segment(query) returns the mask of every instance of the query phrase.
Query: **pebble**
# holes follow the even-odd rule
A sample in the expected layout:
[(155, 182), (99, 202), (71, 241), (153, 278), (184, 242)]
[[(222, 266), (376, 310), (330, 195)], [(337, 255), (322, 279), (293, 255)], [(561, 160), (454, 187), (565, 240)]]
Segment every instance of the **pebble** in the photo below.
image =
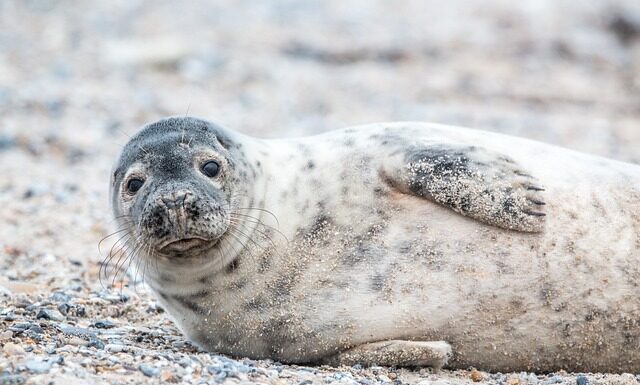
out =
[(92, 326), (99, 329), (108, 329), (113, 328), (117, 325), (116, 324), (110, 321), (106, 320), (99, 320), (101, 321), (96, 321)]
[(107, 351), (113, 353), (122, 352), (126, 350), (126, 348), (124, 345), (118, 344), (106, 344), (104, 348)]
[(40, 308), (36, 316), (36, 319), (43, 319), (48, 320), (59, 321), (62, 319), (51, 311), (51, 310)]
[(67, 316), (72, 306), (67, 303), (60, 303), (57, 308), (58, 310), (62, 315)]
[(66, 325), (61, 325), (58, 328), (63, 334), (67, 335), (85, 337), (95, 337), (95, 333), (89, 329), (77, 327)]
[(13, 311), (11, 311), (4, 315), (4, 319), (7, 321), (11, 322), (15, 321), (16, 317), (15, 312)]
[(52, 363), (53, 362), (38, 360), (29, 360), (31, 361), (27, 361), (25, 365), (28, 371), (32, 373), (40, 374), (47, 373), (51, 369)]
[(100, 339), (96, 338), (91, 338), (89, 344), (86, 346), (90, 347), (94, 347), (97, 349), (101, 350), (105, 349), (105, 345)]
[(27, 380), (24, 376), (20, 375), (16, 375), (3, 373), (4, 374), (0, 374), (0, 385), (20, 385), (25, 384)]
[(67, 302), (71, 300), (71, 296), (63, 292), (61, 292), (57, 291), (59, 292), (55, 292), (50, 296), (50, 300), (56, 302)]
[(150, 377), (158, 377), (160, 374), (160, 369), (159, 369), (148, 364), (139, 364), (139, 369), (145, 376)]
[(1, 136), (0, 134), (0, 151), (9, 149), (15, 146), (16, 143), (15, 138), (6, 136), (7, 135), (2, 134)]
[(10, 342), (9, 342), (4, 345), (3, 350), (4, 353), (9, 356), (25, 355), (25, 351), (23, 347), (17, 344)]
[(167, 370), (163, 370), (160, 375), (160, 379), (161, 383), (168, 383), (166, 382), (173, 383), (177, 383), (179, 380), (173, 373)]
[(81, 338), (75, 336), (71, 338), (66, 340), (66, 344), (76, 346), (87, 346), (89, 342)]
[(13, 332), (9, 330), (7, 330), (5, 331), (0, 333), (0, 341), (6, 340), (12, 338), (13, 336)]
[(518, 377), (511, 376), (506, 380), (507, 385), (519, 385), (521, 381)]
[(24, 333), (28, 331), (30, 331), (33, 333), (40, 334), (44, 333), (44, 331), (38, 324), (26, 323), (22, 323), (18, 324), (14, 324), (13, 326), (9, 327), (9, 331), (10, 330), (17, 333)]
[(473, 369), (470, 374), (472, 381), (477, 382), (483, 381), (486, 377), (486, 375), (482, 372), (479, 371), (475, 369)]
[(171, 343), (172, 347), (176, 349), (182, 349), (188, 346), (188, 345), (187, 341), (175, 341)]
[(561, 383), (563, 382), (563, 378), (559, 376), (552, 376), (552, 377), (548, 379), (543, 382), (544, 385), (549, 385)]
[(579, 385), (587, 385), (589, 382), (587, 377), (583, 375), (578, 375), (576, 379), (576, 384)]

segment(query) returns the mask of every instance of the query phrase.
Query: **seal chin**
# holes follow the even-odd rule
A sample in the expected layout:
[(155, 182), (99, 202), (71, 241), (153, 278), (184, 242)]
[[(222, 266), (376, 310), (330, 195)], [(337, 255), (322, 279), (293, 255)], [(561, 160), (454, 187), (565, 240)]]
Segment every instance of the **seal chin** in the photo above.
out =
[(167, 255), (183, 254), (188, 251), (191, 253), (211, 248), (217, 244), (217, 239), (213, 240), (195, 236), (188, 237), (177, 239), (172, 239), (161, 244), (157, 250), (161, 253)]

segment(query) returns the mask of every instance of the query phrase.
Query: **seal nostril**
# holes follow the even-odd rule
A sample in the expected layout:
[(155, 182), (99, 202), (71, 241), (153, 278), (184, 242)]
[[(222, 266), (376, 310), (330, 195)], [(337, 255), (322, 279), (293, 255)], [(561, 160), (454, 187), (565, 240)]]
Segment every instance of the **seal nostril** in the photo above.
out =
[(172, 194), (174, 195), (168, 197), (166, 196), (161, 198), (164, 203), (167, 207), (167, 208), (171, 208), (182, 207), (186, 198), (188, 193), (186, 192), (182, 192), (184, 193)]

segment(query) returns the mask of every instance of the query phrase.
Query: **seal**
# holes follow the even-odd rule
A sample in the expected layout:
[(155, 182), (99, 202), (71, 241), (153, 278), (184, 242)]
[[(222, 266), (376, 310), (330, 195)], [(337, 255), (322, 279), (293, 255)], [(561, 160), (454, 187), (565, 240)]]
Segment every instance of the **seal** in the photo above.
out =
[(141, 264), (146, 282), (187, 337), (205, 350), (257, 359), (268, 358), (288, 363), (366, 364), (466, 368), (470, 366), (495, 371), (581, 371), (640, 372), (640, 167), (519, 138), (475, 130), (423, 123), (387, 123), (352, 127), (310, 137), (268, 140), (250, 137), (193, 117), (171, 117), (146, 125), (127, 143), (113, 170), (110, 201), (130, 256)]

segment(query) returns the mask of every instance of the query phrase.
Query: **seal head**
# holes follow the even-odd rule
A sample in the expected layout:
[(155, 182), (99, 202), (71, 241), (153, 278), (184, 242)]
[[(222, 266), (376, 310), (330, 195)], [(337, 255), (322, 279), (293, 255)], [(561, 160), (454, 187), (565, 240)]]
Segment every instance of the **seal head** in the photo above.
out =
[(230, 226), (230, 209), (233, 183), (236, 178), (232, 153), (236, 147), (223, 129), (211, 123), (193, 118), (168, 118), (147, 125), (125, 146), (112, 175), (111, 198), (114, 214), (123, 227), (128, 228), (136, 246), (148, 253), (173, 258), (202, 255), (215, 246)]

